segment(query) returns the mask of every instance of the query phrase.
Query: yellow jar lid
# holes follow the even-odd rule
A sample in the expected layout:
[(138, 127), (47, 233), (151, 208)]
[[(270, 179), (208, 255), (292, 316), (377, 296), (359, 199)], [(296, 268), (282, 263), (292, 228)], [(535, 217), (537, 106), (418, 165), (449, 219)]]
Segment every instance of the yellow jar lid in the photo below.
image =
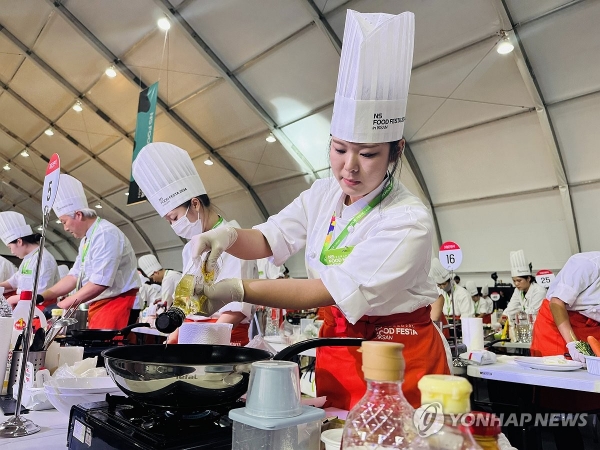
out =
[(457, 414), (470, 412), (470, 395), (472, 391), (472, 386), (465, 378), (447, 375), (425, 375), (418, 381), (418, 387), (421, 392), (421, 405), (438, 402), (442, 405), (444, 414)]
[(51, 314), (53, 316), (62, 316), (63, 312), (63, 310), (61, 309), (52, 309)]

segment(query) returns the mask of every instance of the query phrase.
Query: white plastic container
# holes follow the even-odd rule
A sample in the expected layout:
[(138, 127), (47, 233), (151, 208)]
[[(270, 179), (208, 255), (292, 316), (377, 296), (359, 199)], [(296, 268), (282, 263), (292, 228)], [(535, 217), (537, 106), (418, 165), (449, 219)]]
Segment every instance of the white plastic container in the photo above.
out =
[(335, 429), (330, 429), (322, 432), (321, 436), (321, 440), (325, 445), (325, 450), (340, 450), (341, 446), (342, 439), (343, 433), (343, 428), (333, 428)]
[(585, 358), (587, 367), (587, 371), (592, 374), (600, 376), (600, 357), (590, 356), (583, 355), (585, 356)]
[[(31, 304), (31, 300), (19, 300), (13, 312), (13, 330), (11, 342), (11, 348), (14, 348), (17, 338), (24, 330), (29, 317)], [(41, 327), (45, 329), (47, 322), (43, 312), (36, 307), (34, 310), (34, 321), (37, 318)]]

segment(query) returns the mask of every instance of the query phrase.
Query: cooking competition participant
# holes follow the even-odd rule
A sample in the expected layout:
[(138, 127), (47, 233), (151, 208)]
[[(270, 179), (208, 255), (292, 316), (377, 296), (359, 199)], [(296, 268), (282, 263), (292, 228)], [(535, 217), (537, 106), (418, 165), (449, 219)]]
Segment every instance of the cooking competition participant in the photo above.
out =
[[(444, 296), (443, 314), (447, 317), (467, 318), (474, 317), (474, 306), (470, 295), (465, 288), (455, 283), (451, 278), (451, 273), (442, 266), (438, 258), (433, 258), (431, 263), (430, 276), (436, 284), (438, 288), (438, 294)], [(452, 309), (452, 296), (454, 299), (454, 306), (455, 310)]]
[(88, 328), (97, 329), (120, 329), (126, 327), (140, 284), (134, 251), (128, 239), (121, 230), (111, 223), (97, 216), (96, 211), (89, 208), (81, 182), (70, 175), (62, 174), (53, 209), (65, 230), (81, 240), (76, 260), (68, 275), (42, 292), (41, 296), (46, 300), (54, 300), (76, 290), (57, 303), (59, 308), (67, 309), (77, 301), (89, 304), (88, 315)]
[(531, 264), (526, 261), (524, 250), (510, 251), (511, 274), (513, 282), (516, 288), (506, 308), (502, 314), (502, 319), (510, 318), (511, 322), (515, 324), (515, 317), (518, 312), (522, 311), (528, 314), (537, 314), (546, 296), (546, 289), (535, 282), (535, 278), (532, 274)]
[[(9, 304), (14, 307), (18, 303), (21, 290), (33, 291), (34, 278), (38, 260), (41, 235), (33, 233), (31, 226), (26, 223), (24, 216), (16, 212), (8, 211), (0, 213), (0, 237), (6, 246), (10, 249), (11, 253), (22, 260), (18, 270), (9, 278), (0, 284), (6, 291), (16, 291), (15, 295), (7, 297)], [(38, 282), (38, 291), (45, 289), (59, 280), (57, 263), (53, 255), (46, 248), (42, 255), (40, 274)], [(42, 310), (46, 305), (38, 301), (38, 305)]]
[[(207, 230), (227, 228), (231, 225), (214, 210), (200, 177), (188, 153), (172, 144), (164, 143), (152, 143), (143, 148), (134, 161), (132, 173), (138, 185), (157, 212), (168, 221), (176, 234), (183, 238), (188, 239)], [(253, 305), (249, 303), (235, 302), (221, 308), (212, 315), (210, 321), (221, 323), (230, 323), (234, 325), (231, 341), (232, 345), (246, 345), (249, 341), (249, 324), (253, 314)], [(245, 261), (229, 255), (224, 255), (219, 260), (215, 281), (227, 278), (258, 278), (257, 261)], [(191, 267), (191, 245), (188, 241), (183, 250), (183, 268)], [(169, 342), (177, 342), (178, 330), (169, 336)]]
[(162, 303), (165, 308), (169, 308), (173, 301), (175, 289), (182, 276), (182, 273), (171, 269), (164, 269), (154, 254), (149, 255), (144, 255), (138, 259), (138, 266), (152, 282), (160, 285), (161, 289), (161, 298), (155, 302), (158, 303)]
[(17, 268), (14, 264), (4, 257), (0, 256), (0, 282), (8, 280), (13, 274), (17, 272)]
[(480, 318), (493, 312), (493, 303), (489, 297), (485, 298), (480, 294), (474, 281), (468, 281), (466, 284), (466, 289), (471, 297), (473, 303), (474, 311), (474, 317)]
[[(216, 309), (232, 301), (244, 301), (277, 308), (304, 309), (322, 307), (324, 323), (320, 331), (321, 337), (354, 337), (405, 343), (406, 370), (403, 389), (407, 399), (415, 406), (421, 403), (417, 382), (425, 373), (449, 374), (443, 336), (430, 320), (430, 305), (437, 297), (435, 287), (428, 278), (432, 248), (433, 223), (429, 210), (394, 177), (404, 146), (402, 137), (413, 50), (414, 16), (410, 11), (396, 16), (387, 14), (364, 14), (348, 10), (331, 128), (330, 157), (333, 178), (318, 180), (283, 210), (252, 230), (239, 230), (229, 227), (209, 231), (193, 238), (195, 258), (210, 250), (208, 261), (209, 269), (223, 251), (244, 259), (272, 258), (274, 264), (279, 265), (304, 248), (308, 279), (246, 280), (226, 279), (204, 289), (210, 308)], [(349, 410), (366, 392), (358, 347), (326, 347), (317, 349), (316, 370), (317, 396), (327, 396), (329, 405)]]

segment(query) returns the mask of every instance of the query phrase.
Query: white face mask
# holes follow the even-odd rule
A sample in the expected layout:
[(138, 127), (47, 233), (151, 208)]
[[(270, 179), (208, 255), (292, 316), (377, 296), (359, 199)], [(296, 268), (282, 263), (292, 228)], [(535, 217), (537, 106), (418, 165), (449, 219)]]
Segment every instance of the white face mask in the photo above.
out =
[(173, 231), (179, 236), (186, 239), (190, 239), (194, 236), (202, 233), (203, 231), (202, 221), (200, 219), (200, 214), (198, 211), (198, 219), (194, 223), (190, 222), (187, 216), (189, 210), (189, 206), (185, 214), (175, 222), (171, 224)]

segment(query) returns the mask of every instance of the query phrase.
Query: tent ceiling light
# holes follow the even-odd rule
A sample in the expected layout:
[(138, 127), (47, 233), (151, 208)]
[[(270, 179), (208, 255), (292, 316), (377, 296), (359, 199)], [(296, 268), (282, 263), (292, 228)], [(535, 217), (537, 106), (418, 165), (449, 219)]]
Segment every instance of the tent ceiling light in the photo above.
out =
[(54, 132), (52, 128), (51, 127), (47, 129), (43, 132), (48, 136), (53, 136), (54, 134)]
[(61, 223), (60, 219), (58, 219), (55, 221), (57, 224), (61, 224)]
[(270, 143), (276, 142), (277, 139), (275, 137), (271, 132), (266, 138), (266, 141)]
[(112, 78), (116, 77), (117, 74), (116, 69), (114, 65), (111, 65), (110, 67), (106, 69), (105, 73), (108, 77)]
[(95, 208), (98, 209), (102, 209), (102, 205), (99, 203), (95, 205)]
[(502, 30), (501, 31), (500, 33), (501, 39), (497, 47), (497, 52), (502, 55), (510, 53), (514, 50), (514, 46), (510, 41), (506, 31)]
[(204, 159), (204, 164), (208, 166), (212, 166), (214, 163), (211, 158), (212, 157), (208, 157), (205, 161)]
[(7, 171), (11, 170), (11, 168), (9, 164), (8, 163), (4, 165), (3, 168), (6, 172)]
[(125, 192), (124, 195), (127, 196), (129, 195), (129, 192)]
[(29, 157), (29, 153), (28, 153), (27, 149), (25, 149), (19, 153), (23, 157)]
[(167, 31), (170, 29), (171, 25), (168, 19), (164, 17), (162, 18), (160, 18), (157, 22), (158, 27), (162, 30)]
[(81, 101), (78, 100), (74, 105), (72, 109), (77, 112), (81, 112), (83, 109)]
[(38, 232), (39, 231), (42, 231), (43, 230), (43, 226), (41, 225), (37, 227)]

